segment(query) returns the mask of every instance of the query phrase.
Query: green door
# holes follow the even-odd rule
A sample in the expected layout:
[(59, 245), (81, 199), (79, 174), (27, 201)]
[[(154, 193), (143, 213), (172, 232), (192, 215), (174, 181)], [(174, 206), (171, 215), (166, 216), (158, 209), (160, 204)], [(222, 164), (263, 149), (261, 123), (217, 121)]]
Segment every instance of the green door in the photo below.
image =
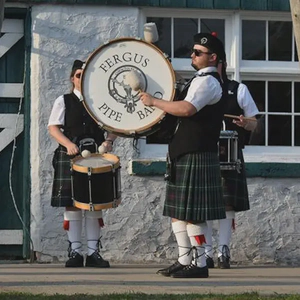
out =
[(24, 82), (25, 58), (25, 41), (24, 32), (25, 16), (17, 14), (18, 18), (14, 18), (14, 14), (5, 12), (4, 19), (2, 26), (0, 38), (0, 173), (0, 203), (1, 207), (0, 212), (0, 259), (20, 259), (28, 256), (28, 237), (29, 227), (28, 216), (30, 212), (29, 189), (30, 186), (28, 160), (29, 150), (27, 129), (24, 125), (29, 113), (26, 102), (28, 99), (24, 98), (25, 88)]

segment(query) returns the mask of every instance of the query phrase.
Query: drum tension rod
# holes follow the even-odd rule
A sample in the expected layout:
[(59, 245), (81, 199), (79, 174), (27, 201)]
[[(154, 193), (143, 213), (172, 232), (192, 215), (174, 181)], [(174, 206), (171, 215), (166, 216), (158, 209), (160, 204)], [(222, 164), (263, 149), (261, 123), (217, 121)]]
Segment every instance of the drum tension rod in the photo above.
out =
[(94, 206), (92, 200), (92, 191), (91, 178), (92, 168), (90, 167), (88, 167), (88, 172), (89, 188), (89, 209), (90, 211), (94, 211)]

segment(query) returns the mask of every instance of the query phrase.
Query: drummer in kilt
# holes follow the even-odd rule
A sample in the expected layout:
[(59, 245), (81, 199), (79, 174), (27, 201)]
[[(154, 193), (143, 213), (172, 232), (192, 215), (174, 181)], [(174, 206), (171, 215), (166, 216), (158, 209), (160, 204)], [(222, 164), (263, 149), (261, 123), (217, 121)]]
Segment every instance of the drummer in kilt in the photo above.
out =
[[(226, 76), (221, 75), (226, 73), (226, 69), (227, 65), (225, 52), (218, 66), (218, 71), (222, 78), (227, 81), (228, 89), (228, 98), (224, 113), (239, 116), (240, 119), (224, 118), (226, 130), (236, 131), (238, 134), (238, 158), (241, 162), (239, 171), (235, 170), (221, 170), (224, 197), (226, 206), (226, 219), (219, 220), (218, 236), (218, 253), (217, 266), (222, 269), (230, 269), (230, 252), (229, 248), (232, 230), (235, 226), (234, 217), (235, 219), (235, 212), (250, 210), (244, 160), (242, 149), (244, 148), (246, 131), (254, 131), (257, 124), (256, 120), (245, 119), (245, 117), (255, 117), (259, 112), (255, 103), (246, 85), (233, 80), (228, 80)], [(206, 238), (206, 245), (205, 249), (208, 268), (214, 268), (212, 237), (213, 222), (209, 220)]]
[(178, 260), (169, 267), (159, 270), (157, 274), (179, 278), (205, 278), (209, 277), (205, 254), (205, 236), (208, 220), (222, 219), (226, 217), (222, 188), (217, 145), (222, 125), (224, 104), (227, 93), (226, 87), (222, 84), (217, 68), (221, 53), (225, 53), (222, 42), (213, 35), (206, 33), (199, 33), (194, 36), (194, 45), (191, 56), (192, 60), (192, 65), (197, 71), (194, 78), (186, 85), (185, 94), (180, 96), (182, 100), (172, 101), (159, 100), (146, 93), (140, 93), (140, 98), (145, 105), (154, 106), (170, 114), (178, 117), (177, 128), (169, 144), (169, 173), (163, 215), (167, 216), (172, 218), (172, 228), (177, 241), (179, 254)]
[[(98, 145), (103, 145), (107, 151), (111, 151), (113, 142), (116, 137), (112, 134), (107, 134), (106, 139), (104, 133), (90, 116), (85, 109), (82, 102), (81, 87), (80, 79), (84, 62), (75, 59), (72, 69), (70, 77), (73, 87), (71, 93), (60, 96), (55, 100), (49, 120), (48, 125), (49, 134), (60, 144), (55, 151), (53, 159), (54, 174), (54, 178), (52, 191), (51, 206), (56, 207), (65, 207), (63, 227), (67, 232), (69, 241), (68, 258), (65, 267), (84, 267), (84, 260), (81, 247), (82, 222), (83, 212), (79, 209), (73, 206), (71, 186), (71, 169), (70, 160), (79, 154), (79, 144), (87, 138), (93, 139), (95, 145), (94, 149), (96, 150)], [(88, 251), (85, 266), (92, 267), (101, 267), (105, 268), (110, 266), (108, 261), (104, 260), (99, 253), (100, 233), (100, 229), (103, 225), (102, 211), (85, 211), (85, 222)]]

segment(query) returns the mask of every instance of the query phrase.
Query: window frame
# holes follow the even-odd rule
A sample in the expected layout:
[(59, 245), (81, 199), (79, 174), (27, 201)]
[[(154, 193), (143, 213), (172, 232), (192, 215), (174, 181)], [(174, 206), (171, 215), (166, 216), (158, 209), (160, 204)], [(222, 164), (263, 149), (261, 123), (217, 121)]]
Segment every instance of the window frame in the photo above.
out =
[[(289, 62), (265, 61), (252, 61), (242, 60), (242, 43), (236, 41), (241, 41), (242, 29), (242, 20), (248, 20), (271, 21), (292, 21), (290, 12), (258, 11), (250, 11), (208, 10), (172, 9), (142, 8), (139, 29), (142, 37), (143, 25), (148, 17), (177, 18), (194, 18), (198, 19), (205, 15), (206, 19), (211, 18), (215, 19), (219, 18), (225, 20), (225, 50), (227, 54), (228, 65), (227, 70), (228, 76), (233, 79), (239, 81), (248, 80), (283, 81), (298, 82), (296, 75), (300, 75), (299, 62), (295, 61)], [(256, 162), (289, 162), (294, 163), (299, 162), (300, 156), (300, 146), (247, 146), (244, 148), (245, 161)], [(140, 150), (140, 157), (156, 157), (163, 158), (167, 150), (167, 145), (146, 145), (143, 139), (139, 142)], [(174, 70), (184, 77), (189, 77), (194, 71), (190, 65), (190, 59), (172, 59), (172, 63)], [(174, 49), (173, 40), (171, 40), (172, 54)], [(294, 60), (294, 46), (292, 52)], [(171, 22), (172, 26), (172, 34), (173, 32), (173, 22)], [(293, 44), (295, 39), (293, 33)], [(257, 74), (257, 69), (261, 70)], [(294, 94), (294, 88), (291, 93)], [(299, 115), (293, 113), (290, 114)]]

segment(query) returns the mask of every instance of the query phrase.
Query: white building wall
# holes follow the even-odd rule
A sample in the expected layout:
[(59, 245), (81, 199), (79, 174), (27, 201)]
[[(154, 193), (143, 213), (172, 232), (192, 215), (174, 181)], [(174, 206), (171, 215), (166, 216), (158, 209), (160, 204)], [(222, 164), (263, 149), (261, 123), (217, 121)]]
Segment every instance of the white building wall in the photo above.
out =
[[(62, 227), (64, 209), (50, 207), (53, 172), (51, 163), (54, 149), (58, 146), (49, 136), (47, 130), (47, 123), (54, 100), (60, 95), (68, 92), (70, 88), (69, 77), (71, 66), (75, 59), (85, 60), (93, 51), (106, 41), (121, 37), (138, 36), (139, 10), (132, 7), (122, 8), (118, 7), (90, 6), (39, 5), (32, 7), (31, 93), (31, 232), (35, 250), (42, 261), (64, 261), (67, 256), (67, 236)], [(170, 220), (162, 215), (165, 187), (162, 176), (154, 177), (144, 177), (129, 175), (128, 166), (130, 159), (138, 157), (131, 139), (119, 138), (113, 153), (120, 157), (122, 168), (122, 203), (118, 208), (107, 210), (104, 218), (105, 226), (102, 233), (103, 256), (113, 262), (148, 262), (164, 263), (177, 258), (177, 249), (170, 227)], [(299, 263), (300, 252), (299, 248), (300, 230), (300, 202), (299, 197), (300, 183), (295, 179), (267, 179), (255, 178), (249, 180), (249, 188), (252, 210), (238, 214), (236, 231), (233, 235), (232, 252), (232, 260), (241, 263)]]

